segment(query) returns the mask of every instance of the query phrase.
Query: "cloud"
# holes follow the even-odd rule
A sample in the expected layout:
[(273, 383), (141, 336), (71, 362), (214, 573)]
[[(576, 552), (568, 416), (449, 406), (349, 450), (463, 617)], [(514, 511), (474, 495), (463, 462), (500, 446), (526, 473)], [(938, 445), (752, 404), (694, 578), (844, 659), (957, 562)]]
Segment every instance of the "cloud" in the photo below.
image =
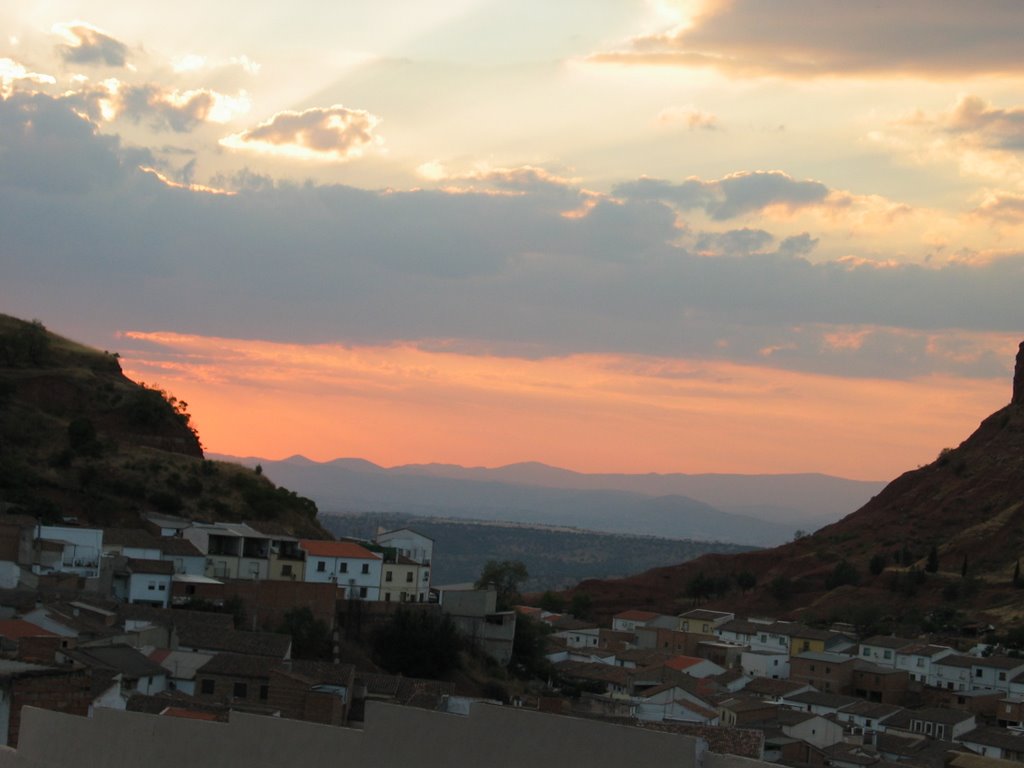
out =
[(721, 130), (717, 115), (690, 107), (669, 107), (661, 111), (655, 120), (658, 124), (664, 126), (674, 126), (681, 125), (691, 131), (698, 130), (714, 131)]
[(1020, 35), (1024, 25), (1024, 6), (1014, 0), (980, 0), (970, 3), (907, 0), (895, 3), (852, 3), (845, 0), (731, 0), (727, 2), (708, 2), (685, 24), (669, 31), (637, 37), (622, 49), (594, 54), (590, 60), (607, 63), (712, 68), (733, 76), (777, 76), (800, 78), (825, 76), (880, 77), (907, 75), (939, 79), (1024, 73), (1024, 61), (1020, 56)]
[(1013, 224), (1024, 222), (1024, 195), (1008, 193), (999, 193), (990, 196), (980, 205), (975, 210), (975, 214), (983, 218), (1004, 220)]
[(56, 84), (56, 79), (50, 75), (32, 72), (23, 65), (9, 58), (0, 58), (0, 98), (7, 98), (13, 93), (15, 84), (20, 81), (27, 81), (39, 84)]
[[(239, 194), (221, 197), (172, 186), (137, 168), (154, 162), (72, 111), (71, 104), (39, 94), (14, 94), (0, 104), (0, 301), (7, 312), (42, 317), (56, 328), (156, 330), (285, 341), (385, 344), (400, 340), (465, 351), (536, 358), (574, 354), (630, 354), (764, 363), (763, 349), (776, 367), (833, 374), (898, 378), (943, 372), (964, 376), (1004, 375), (1020, 329), (1020, 296), (1024, 294), (1024, 252), (930, 266), (862, 258), (822, 260), (826, 235), (793, 233), (788, 239), (757, 225), (718, 233), (693, 233), (679, 217), (681, 204), (711, 210), (721, 219), (767, 207), (830, 204), (833, 193), (816, 182), (798, 182), (780, 172), (681, 182), (638, 180), (612, 196), (597, 195), (573, 217), (564, 215), (571, 183), (524, 171), (498, 173), (492, 181), (516, 186), (516, 195), (467, 190), (370, 191), (338, 185), (284, 184), (250, 172), (229, 179)], [(970, 339), (975, 356), (940, 352), (956, 338)], [(867, 329), (867, 335), (856, 349), (828, 341)], [(176, 171), (182, 183), (195, 180), (194, 167)]]
[(732, 174), (719, 180), (705, 181), (693, 177), (677, 185), (664, 180), (646, 178), (617, 185), (612, 192), (617, 196), (635, 200), (657, 200), (667, 202), (683, 210), (702, 209), (714, 220), (725, 220), (761, 210), (771, 206), (778, 206), (791, 210), (812, 206), (835, 204), (838, 199), (831, 196), (828, 188), (820, 182), (808, 180), (797, 180), (780, 171), (755, 171)]
[(962, 97), (949, 113), (938, 116), (934, 123), (935, 126), (952, 135), (967, 138), (979, 145), (993, 149), (1016, 151), (1024, 150), (1024, 108), (1001, 109), (993, 106), (985, 100), (977, 96)]
[(67, 42), (58, 46), (58, 53), (66, 63), (75, 64), (100, 65), (117, 68), (127, 67), (128, 46), (85, 22), (73, 22), (54, 25), (53, 31), (64, 38)]
[(119, 112), (135, 120), (148, 120), (154, 129), (187, 132), (204, 123), (222, 124), (249, 110), (251, 105), (249, 98), (244, 92), (234, 97), (208, 89), (196, 89), (181, 91), (169, 89), (153, 84), (140, 85), (119, 85), (113, 93)]
[(345, 161), (360, 156), (366, 148), (379, 144), (382, 140), (373, 132), (381, 120), (367, 111), (349, 109), (338, 104), (327, 108), (311, 108), (301, 112), (287, 111), (280, 112), (256, 127), (221, 139), (221, 145), (231, 149), (253, 151), (305, 159)]

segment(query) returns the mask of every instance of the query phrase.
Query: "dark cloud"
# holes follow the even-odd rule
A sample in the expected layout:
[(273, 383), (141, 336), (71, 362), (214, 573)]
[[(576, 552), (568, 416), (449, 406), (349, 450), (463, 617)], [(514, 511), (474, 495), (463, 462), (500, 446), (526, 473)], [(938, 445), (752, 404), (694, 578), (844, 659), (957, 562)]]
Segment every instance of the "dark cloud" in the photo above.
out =
[[(698, 236), (678, 228), (675, 211), (657, 195), (586, 199), (591, 204), (567, 214), (564, 198), (539, 191), (519, 194), (367, 191), (343, 186), (281, 185), (251, 173), (238, 177), (234, 196), (199, 193), (167, 186), (135, 166), (143, 159), (53, 98), (15, 95), (0, 105), (0, 307), (74, 331), (161, 330), (286, 341), (371, 343), (449, 339), (494, 352), (527, 350), (536, 355), (609, 352), (717, 358), (855, 375), (909, 376), (938, 370), (984, 376), (1007, 362), (983, 345), (953, 349), (950, 339), (1019, 332), (1024, 255), (937, 267), (877, 265), (858, 261), (814, 263), (805, 258), (816, 242), (806, 234), (775, 243), (770, 233), (750, 229)], [(719, 255), (708, 257), (679, 246), (679, 240), (701, 239)], [(855, 345), (836, 338), (859, 332)], [(685, 194), (704, 194), (696, 181)]]
[(829, 196), (829, 189), (823, 183), (807, 180), (796, 180), (781, 171), (757, 171), (733, 174), (718, 180), (708, 181), (689, 179), (679, 184), (657, 179), (643, 179), (618, 185), (613, 189), (614, 195), (634, 200), (656, 200), (669, 203), (683, 210), (703, 209), (714, 220), (725, 220), (778, 205), (793, 209), (826, 203)]
[(638, 37), (623, 49), (594, 55), (594, 60), (620, 63), (714, 68), (740, 76), (782, 75), (787, 77), (912, 75), (937, 79), (1024, 72), (1020, 43), (1024, 25), (1024, 6), (1016, 0), (978, 0), (968, 3), (951, 0), (904, 0), (887, 3), (861, 3), (844, 0), (732, 0), (712, 3), (689, 26), (669, 32)]
[(966, 96), (947, 114), (940, 116), (936, 122), (938, 128), (948, 133), (958, 136), (967, 137), (988, 148), (1018, 151), (1024, 148), (1024, 109), (1020, 108), (1006, 109), (996, 108), (982, 98), (975, 96)]
[(125, 44), (89, 25), (83, 24), (60, 25), (59, 30), (72, 41), (68, 44), (58, 46), (58, 53), (65, 62), (73, 64), (104, 65), (110, 67), (121, 68), (127, 65), (128, 48)]
[(169, 93), (160, 86), (149, 84), (145, 85), (126, 85), (117, 93), (117, 100), (123, 113), (134, 120), (148, 120), (155, 130), (169, 130), (180, 133), (187, 132), (192, 130), (209, 119), (211, 111), (215, 107), (217, 95), (207, 90), (194, 90), (181, 95)]

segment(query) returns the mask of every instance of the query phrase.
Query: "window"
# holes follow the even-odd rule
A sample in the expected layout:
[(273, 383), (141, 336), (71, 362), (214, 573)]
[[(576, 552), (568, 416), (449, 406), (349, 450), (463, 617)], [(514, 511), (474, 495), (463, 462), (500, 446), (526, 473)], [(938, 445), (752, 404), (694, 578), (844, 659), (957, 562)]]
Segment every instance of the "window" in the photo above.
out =
[(237, 682), (233, 684), (233, 696), (236, 698), (247, 698), (247, 685), (248, 684), (244, 683)]
[(360, 591), (359, 594), (360, 598), (366, 598), (368, 592), (367, 587), (360, 587)]
[(423, 574), (423, 581), (428, 583), (429, 579), (429, 571), (424, 571)]
[(886, 649), (883, 653), (883, 658), (889, 661), (892, 657), (892, 651), (888, 649)]
[(325, 572), (326, 568), (326, 562), (322, 560), (319, 560), (316, 567), (317, 572)]
[(923, 667), (924, 665), (924, 660), (921, 656), (916, 659), (916, 666), (919, 667)]
[(291, 564), (284, 564), (281, 568), (281, 572), (282, 576), (291, 576), (293, 573)]
[(393, 580), (393, 572), (389, 570), (390, 571), (386, 571), (385, 576), (385, 581), (388, 582), (392, 582)]
[(156, 589), (156, 585), (155, 581), (150, 581), (147, 587), (149, 591), (155, 591)]
[(369, 572), (370, 567), (368, 563), (363, 563), (361, 569), (361, 573), (364, 574), (368, 574)]
[(813, 665), (809, 665), (809, 671), (811, 672), (815, 672), (816, 668), (815, 669), (815, 665), (811, 664)]
[(870, 649), (867, 647), (863, 647), (862, 650), (862, 655), (866, 657), (870, 655)]
[(215, 690), (215, 681), (212, 679), (202, 679), (200, 685), (200, 690), (201, 694), (208, 695), (213, 695)]
[(391, 593), (385, 593), (384, 598), (386, 603), (391, 601)]
[(340, 562), (338, 565), (338, 573), (348, 573), (348, 566), (347, 562)]
[(975, 676), (979, 678), (983, 676), (983, 671), (980, 667), (975, 670)]
[(161, 584), (158, 586), (158, 590), (161, 591), (166, 591), (166, 586), (165, 584)]
[(1006, 679), (1006, 672), (999, 672), (998, 677), (999, 681), (1005, 681)]
[(406, 577), (406, 582), (408, 583), (412, 583), (414, 579), (414, 573), (410, 571), (411, 572), (407, 572)]
[(780, 637), (779, 640), (779, 645), (782, 646), (786, 646), (787, 644), (787, 639), (784, 637)]
[(269, 685), (261, 685), (259, 689), (259, 698), (264, 701), (267, 700), (269, 692)]

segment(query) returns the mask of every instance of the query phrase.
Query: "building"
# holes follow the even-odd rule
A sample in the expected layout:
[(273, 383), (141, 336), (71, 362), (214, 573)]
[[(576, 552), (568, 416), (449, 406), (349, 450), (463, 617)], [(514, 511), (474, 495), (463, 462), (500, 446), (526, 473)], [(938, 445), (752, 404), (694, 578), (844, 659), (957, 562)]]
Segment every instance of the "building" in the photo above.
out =
[(383, 558), (381, 553), (371, 551), (358, 543), (350, 541), (329, 541), (304, 539), (298, 543), (306, 558), (304, 580), (309, 583), (332, 583), (342, 590), (346, 599), (380, 600)]

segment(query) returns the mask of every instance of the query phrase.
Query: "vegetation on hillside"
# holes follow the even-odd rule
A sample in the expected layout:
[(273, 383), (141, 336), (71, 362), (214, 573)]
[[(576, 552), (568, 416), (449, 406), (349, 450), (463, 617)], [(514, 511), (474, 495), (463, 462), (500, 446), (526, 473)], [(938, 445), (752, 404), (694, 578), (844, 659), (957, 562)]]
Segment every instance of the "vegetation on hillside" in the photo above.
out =
[(28, 322), (0, 314), (0, 510), (27, 514), (49, 524), (72, 518), (92, 525), (137, 526), (141, 513), (153, 511), (212, 521), (268, 521), (301, 535), (328, 536), (316, 520), (316, 504), (241, 466), (206, 460), (186, 404), (160, 388), (133, 382), (124, 376), (116, 354), (95, 350), (48, 332), (40, 321)]
[(734, 553), (748, 551), (754, 548), (733, 544), (600, 533), (589, 531), (437, 518), (395, 513), (355, 513), (340, 515), (325, 513), (320, 522), (336, 535), (370, 539), (380, 527), (387, 531), (408, 526), (436, 541), (432, 581), (441, 584), (474, 582), (488, 560), (517, 560), (524, 563), (530, 575), (519, 585), (524, 592), (567, 588), (586, 578), (612, 578), (641, 572), (656, 566), (680, 563), (710, 552)]

